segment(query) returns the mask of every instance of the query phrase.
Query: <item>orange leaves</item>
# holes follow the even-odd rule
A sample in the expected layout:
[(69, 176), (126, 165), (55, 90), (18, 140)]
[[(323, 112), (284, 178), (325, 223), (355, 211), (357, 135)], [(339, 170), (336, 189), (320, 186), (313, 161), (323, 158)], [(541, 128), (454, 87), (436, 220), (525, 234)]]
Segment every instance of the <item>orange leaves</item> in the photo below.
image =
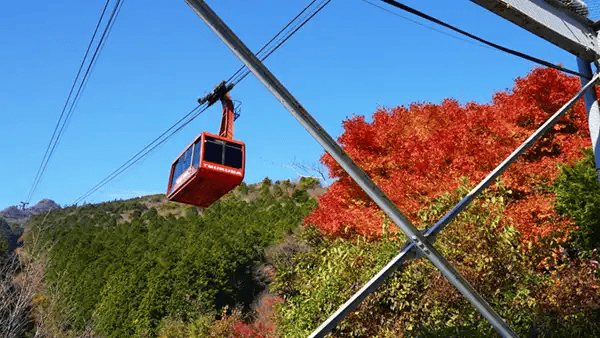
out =
[[(417, 212), (443, 193), (457, 188), (464, 176), (469, 184), (474, 184), (481, 180), (580, 89), (580, 79), (565, 75), (553, 69), (534, 68), (526, 77), (516, 79), (512, 90), (495, 93), (491, 104), (461, 103), (447, 98), (439, 104), (419, 103), (393, 108), (382, 108), (375, 112), (370, 123), (362, 116), (355, 116), (343, 122), (344, 133), (337, 139), (348, 153), (414, 222)], [(584, 105), (580, 102), (503, 176), (504, 184), (519, 197), (509, 209), (516, 227), (523, 232), (525, 238), (532, 238), (563, 227), (563, 223), (554, 221), (554, 212), (540, 185), (551, 183), (557, 176), (556, 164), (572, 161), (581, 157), (580, 150), (589, 144), (587, 124)], [(307, 219), (308, 223), (315, 224), (325, 233), (335, 236), (350, 236), (356, 233), (375, 238), (381, 234), (383, 218), (369, 198), (354, 184), (327, 153), (321, 160), (330, 170), (330, 176), (338, 180), (319, 201), (319, 205)]]
[[(312, 224), (318, 224), (322, 231), (331, 235), (337, 236), (350, 237), (355, 234), (362, 234), (368, 237), (378, 236), (382, 234), (383, 215), (376, 215), (376, 209), (362, 196), (350, 196), (351, 189), (347, 189), (339, 182), (335, 182), (327, 189), (333, 193), (327, 193), (320, 198), (319, 203), (319, 208), (322, 212), (314, 212), (308, 216), (306, 222)], [(323, 212), (326, 210), (335, 210), (335, 212)]]
[(506, 208), (504, 214), (518, 231), (521, 233), (522, 240), (527, 241), (536, 240), (538, 236), (545, 237), (559, 231), (568, 232), (574, 228), (574, 224), (569, 220), (560, 216), (554, 212), (553, 206), (554, 198), (551, 194), (531, 193), (517, 203), (513, 203)]

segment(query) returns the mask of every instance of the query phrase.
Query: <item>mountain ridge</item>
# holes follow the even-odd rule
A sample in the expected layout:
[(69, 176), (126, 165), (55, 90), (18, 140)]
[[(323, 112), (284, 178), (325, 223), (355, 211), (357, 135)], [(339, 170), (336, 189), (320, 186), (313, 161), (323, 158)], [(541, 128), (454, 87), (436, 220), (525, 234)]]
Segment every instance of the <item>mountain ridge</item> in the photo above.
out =
[(19, 246), (19, 239), (24, 231), (27, 220), (32, 216), (53, 210), (62, 208), (57, 203), (50, 199), (45, 198), (41, 200), (36, 204), (29, 208), (22, 209), (16, 206), (10, 206), (0, 211), (0, 235), (7, 243), (7, 251), (11, 252)]
[(18, 220), (23, 218), (27, 218), (33, 215), (49, 211), (55, 209), (61, 209), (60, 205), (50, 199), (44, 198), (34, 205), (28, 208), (23, 209), (16, 206), (10, 206), (0, 211), (0, 214), (6, 218), (10, 218)]

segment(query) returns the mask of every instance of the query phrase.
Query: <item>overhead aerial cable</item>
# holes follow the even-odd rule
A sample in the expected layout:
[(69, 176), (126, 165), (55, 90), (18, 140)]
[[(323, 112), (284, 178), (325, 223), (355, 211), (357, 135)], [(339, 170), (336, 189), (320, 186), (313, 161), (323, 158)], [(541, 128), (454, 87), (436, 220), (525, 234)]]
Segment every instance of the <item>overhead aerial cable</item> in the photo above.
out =
[[(588, 76), (541, 59), (529, 55), (494, 43), (474, 35), (422, 12), (394, 0), (380, 0), (386, 3), (397, 8), (405, 11), (442, 26), (489, 46), (499, 50), (535, 63), (562, 71), (566, 73), (588, 79)], [(366, 0), (361, 0), (379, 8), (382, 8)]]
[[(200, 102), (197, 106), (133, 156), (123, 164), (94, 186), (75, 200), (73, 204), (78, 203), (84, 200), (103, 186), (110, 182), (129, 168), (147, 156), (158, 147), (164, 143), (204, 112), (210, 105), (206, 102)], [(303, 10), (290, 21), (271, 39), (256, 53), (258, 57), (262, 62), (267, 58), (309, 21), (327, 5), (332, 0), (325, 0), (320, 2), (317, 6), (312, 6), (317, 2), (314, 0), (307, 5)], [(225, 83), (232, 88), (246, 77), (249, 72), (245, 66), (241, 66)]]
[[(306, 12), (317, 0), (314, 0), (310, 3), (283, 28), (266, 44), (256, 53), (257, 58), (262, 61), (266, 59), (301, 28), (317, 14), (327, 5), (332, 1), (330, 0), (321, 1), (312, 11)], [(232, 83), (235, 85), (245, 78), (251, 71), (243, 64), (227, 81), (227, 83)], [(271, 47), (268, 46), (276, 40), (278, 41)], [(302, 20), (296, 20), (303, 15)]]
[[(85, 200), (85, 199), (103, 186), (107, 184), (136, 163), (138, 162), (159, 146), (165, 142), (176, 133), (180, 130), (192, 120), (203, 112), (209, 107), (206, 105), (201, 109), (202, 105), (198, 105), (185, 115), (172, 126), (166, 130), (160, 135), (120, 166), (86, 192), (78, 197), (72, 204), (75, 204)], [(182, 122), (187, 119), (187, 121), (183, 123)], [(198, 114), (192, 116), (194, 113)], [(178, 126), (181, 122), (182, 125)]]
[(112, 28), (117, 17), (123, 2), (122, 0), (117, 0), (105, 25), (102, 33), (95, 45), (93, 54), (89, 60), (88, 59), (108, 8), (111, 0), (107, 0), (102, 10), (101, 14), (87, 48), (62, 110), (47, 147), (25, 202), (29, 203), (35, 192), (60, 140), (72, 115), (77, 102), (85, 86), (102, 48)]

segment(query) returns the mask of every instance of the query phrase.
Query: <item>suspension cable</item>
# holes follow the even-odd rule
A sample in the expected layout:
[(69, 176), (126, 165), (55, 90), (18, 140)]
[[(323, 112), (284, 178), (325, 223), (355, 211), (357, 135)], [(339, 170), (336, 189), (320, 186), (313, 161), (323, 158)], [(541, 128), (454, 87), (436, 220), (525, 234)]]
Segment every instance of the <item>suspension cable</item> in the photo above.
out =
[[(313, 0), (306, 6), (291, 20), (276, 34), (265, 44), (260, 48), (256, 54), (258, 55), (263, 52), (266, 48), (268, 48), (273, 41), (278, 37), (294, 22), (308, 9), (317, 1)], [(226, 82), (231, 84), (232, 79), (237, 76), (246, 68), (243, 64)]]
[[(78, 203), (83, 200), (114, 179), (122, 173), (141, 160), (149, 155), (152, 151), (165, 142), (208, 108), (208, 105), (204, 105), (202, 109), (199, 108), (203, 105), (198, 105), (179, 120), (172, 126), (165, 131), (119, 167), (112, 172), (106, 177), (86, 192), (76, 199), (73, 203), (74, 204)], [(176, 128), (179, 123), (182, 123), (178, 128)], [(183, 123), (182, 122), (187, 119), (189, 119)], [(195, 112), (196, 114), (192, 116)]]
[[(309, 13), (294, 27), (284, 36), (281, 37), (275, 45), (275, 46), (261, 55), (261, 53), (266, 48), (262, 47), (257, 54), (260, 61), (263, 61), (267, 58), (292, 36), (302, 27), (318, 13), (328, 4), (332, 1), (330, 0), (325, 0), (320, 3), (315, 10)], [(237, 73), (243, 70), (243, 74), (242, 72), (235, 80), (233, 75), (228, 81), (235, 85), (245, 78), (250, 72), (246, 66), (241, 66)], [(286, 28), (304, 12), (304, 10), (296, 16), (284, 29)], [(271, 42), (275, 39), (271, 39), (270, 43)], [(315, 2), (314, 0), (311, 4)]]
[[(112, 28), (117, 17), (123, 2), (122, 0), (118, 0), (114, 6), (106, 25), (100, 38), (94, 49), (94, 52), (89, 63), (88, 58), (91, 50), (105, 15), (107, 11), (110, 0), (107, 0), (102, 10), (101, 14), (80, 65), (56, 125), (29, 192), (25, 202), (29, 203), (35, 192), (45, 172), (48, 165), (72, 115), (77, 102), (85, 86), (102, 48)], [(87, 61), (87, 66), (83, 77), (82, 74)]]
[[(380, 0), (390, 5), (437, 24), (464, 35), (486, 45), (507, 53), (541, 65), (559, 70), (569, 74), (584, 78), (589, 79), (586, 75), (580, 73), (549, 62), (529, 55), (494, 43), (474, 35), (422, 12), (394, 0)], [(381, 8), (366, 0), (361, 0), (379, 8)]]

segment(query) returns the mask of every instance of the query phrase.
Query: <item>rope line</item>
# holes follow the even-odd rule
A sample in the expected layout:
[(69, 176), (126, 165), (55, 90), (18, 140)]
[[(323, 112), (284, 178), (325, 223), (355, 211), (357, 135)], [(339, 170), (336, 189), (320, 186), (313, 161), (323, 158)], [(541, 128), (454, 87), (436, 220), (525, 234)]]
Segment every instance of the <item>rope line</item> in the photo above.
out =
[[(394, 0), (380, 0), (390, 5), (437, 24), (464, 35), (486, 45), (507, 53), (541, 65), (559, 70), (569, 74), (578, 76), (589, 80), (589, 77), (583, 74), (535, 57), (529, 55), (497, 44), (474, 35), (422, 12)], [(367, 3), (375, 5), (366, 0), (361, 0)]]
[[(99, 55), (119, 13), (123, 0), (117, 0), (112, 11), (98, 43), (97, 43), (90, 61), (88, 62), (88, 57), (95, 41), (111, 0), (107, 0), (102, 10), (101, 14), (87, 48), (62, 110), (35, 177), (25, 202), (29, 203), (33, 196), (62, 137), (72, 116), (75, 107), (85, 86)], [(83, 75), (82, 73), (87, 62), (87, 67)]]

